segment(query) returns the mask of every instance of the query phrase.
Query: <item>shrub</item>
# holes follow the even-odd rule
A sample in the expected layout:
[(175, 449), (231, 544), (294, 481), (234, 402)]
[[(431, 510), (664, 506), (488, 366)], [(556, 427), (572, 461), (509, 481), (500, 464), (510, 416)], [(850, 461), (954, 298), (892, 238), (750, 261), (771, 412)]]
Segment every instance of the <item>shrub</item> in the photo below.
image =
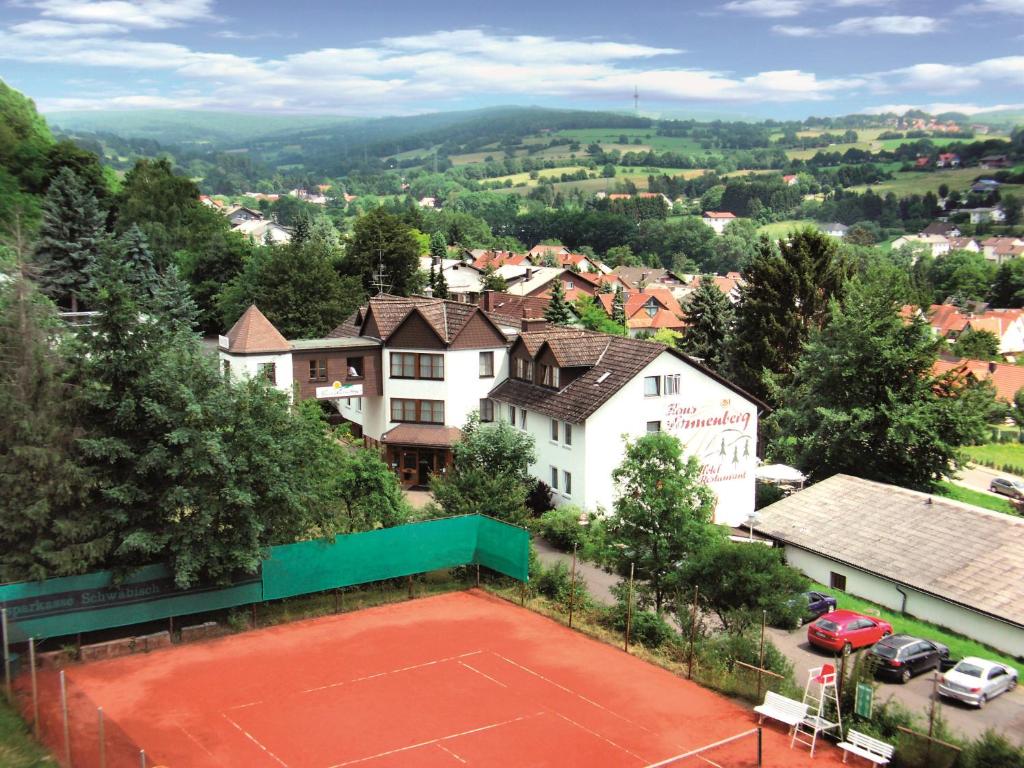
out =
[[(680, 642), (680, 637), (676, 631), (663, 617), (652, 611), (637, 609), (635, 602), (629, 625), (631, 642), (640, 644), (649, 649), (656, 649), (669, 642)], [(606, 613), (605, 622), (609, 628), (624, 633), (626, 629), (628, 586), (624, 581), (610, 588), (617, 602)]]
[(1011, 766), (1024, 766), (1024, 749), (1011, 744), (1003, 735), (988, 729), (984, 734), (967, 746), (961, 754), (956, 768), (1005, 768)]
[(583, 546), (586, 534), (586, 527), (580, 525), (581, 509), (572, 505), (565, 505), (545, 512), (540, 517), (539, 532), (546, 540), (556, 547), (565, 551), (571, 551), (575, 545)]
[(538, 593), (561, 605), (566, 611), (569, 607), (571, 594), (574, 608), (581, 609), (590, 606), (591, 598), (582, 579), (577, 578), (574, 591), (569, 569), (564, 562), (559, 561), (549, 568), (543, 568), (536, 580), (536, 588)]
[(538, 480), (527, 496), (525, 504), (532, 517), (536, 518), (541, 516), (546, 512), (553, 509), (552, 494), (551, 488), (543, 480)]

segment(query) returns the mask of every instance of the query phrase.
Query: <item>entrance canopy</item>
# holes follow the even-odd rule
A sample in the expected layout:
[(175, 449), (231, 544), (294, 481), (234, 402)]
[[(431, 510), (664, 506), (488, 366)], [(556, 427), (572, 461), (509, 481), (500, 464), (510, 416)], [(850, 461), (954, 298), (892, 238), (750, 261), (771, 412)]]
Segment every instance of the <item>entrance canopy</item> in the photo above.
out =
[(805, 475), (793, 467), (781, 464), (762, 465), (756, 469), (755, 476), (758, 481), (775, 484), (803, 484), (806, 480)]
[(398, 445), (441, 448), (449, 448), (461, 439), (461, 430), (455, 427), (447, 427), (439, 425), (401, 424), (382, 434), (381, 443), (388, 445)]

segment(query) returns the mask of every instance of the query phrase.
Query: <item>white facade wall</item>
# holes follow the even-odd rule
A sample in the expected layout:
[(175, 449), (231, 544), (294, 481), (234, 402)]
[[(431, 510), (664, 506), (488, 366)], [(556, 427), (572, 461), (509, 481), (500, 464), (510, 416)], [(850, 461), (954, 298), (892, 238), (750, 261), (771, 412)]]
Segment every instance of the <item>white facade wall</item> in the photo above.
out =
[[(508, 350), (505, 346), (491, 349), (449, 350), (384, 349), (382, 355), (382, 396), (345, 399), (341, 400), (340, 412), (348, 419), (362, 426), (364, 435), (375, 440), (399, 423), (391, 421), (390, 399), (394, 398), (405, 399), (439, 400), (444, 402), (445, 426), (463, 427), (470, 412), (479, 409), (481, 399), (485, 398), (494, 386), (508, 377)], [(430, 354), (444, 354), (444, 380), (391, 379), (391, 352)], [(479, 376), (479, 352), (494, 352), (494, 376), (485, 378)]]
[[(756, 464), (757, 407), (668, 352), (659, 356), (592, 415), (584, 424), (573, 424), (572, 447), (564, 445), (564, 422), (559, 425), (559, 442), (551, 441), (551, 417), (528, 410), (525, 431), (534, 437), (537, 459), (529, 469), (535, 477), (551, 485), (551, 467), (559, 469), (559, 489), (552, 492), (556, 505), (572, 503), (591, 511), (613, 512), (615, 495), (612, 473), (625, 456), (624, 436), (635, 439), (646, 435), (648, 422), (659, 421), (661, 430), (681, 439), (686, 455), (696, 455), (703, 463), (702, 481), (709, 485), (718, 497), (714, 522), (731, 526), (743, 524), (754, 510), (754, 472)], [(644, 396), (644, 377), (661, 377), (662, 395), (655, 397)], [(664, 395), (665, 375), (679, 375), (680, 393)], [(562, 479), (564, 470), (572, 473), (572, 494), (566, 496)], [(509, 405), (502, 402), (499, 416), (510, 421)], [(516, 405), (516, 427), (520, 425), (521, 409)], [(695, 421), (715, 423), (696, 425)]]
[[(745, 522), (754, 509), (757, 432), (757, 406), (666, 351), (647, 366), (587, 420), (586, 474), (589, 506), (613, 510), (614, 488), (611, 473), (622, 461), (625, 451), (623, 435), (634, 439), (647, 434), (647, 422), (660, 421), (661, 430), (681, 439), (685, 455), (695, 455), (703, 464), (701, 479), (717, 494), (715, 522), (734, 527)], [(662, 395), (655, 397), (644, 396), (644, 379), (649, 376), (662, 377)], [(664, 375), (680, 376), (679, 394), (665, 395)]]
[(224, 360), (230, 362), (230, 372), (232, 379), (241, 380), (245, 378), (253, 378), (258, 375), (260, 366), (267, 363), (275, 363), (275, 387), (291, 395), (293, 387), (293, 372), (292, 357), (291, 353), (232, 355), (220, 349), (219, 356), (222, 368)]
[[(534, 411), (527, 411), (525, 432), (534, 438), (536, 460), (529, 468), (530, 474), (552, 486), (552, 500), (555, 505), (572, 504), (593, 511), (597, 509), (591, 484), (587, 482), (585, 460), (587, 449), (585, 424), (571, 424), (571, 444), (566, 443), (566, 422), (557, 420), (558, 440), (553, 440), (552, 421), (550, 417)], [(496, 402), (496, 419), (511, 421), (510, 407), (516, 409), (514, 426), (520, 429), (522, 409), (518, 407)], [(565, 475), (569, 472), (571, 489), (566, 493)], [(552, 468), (557, 472), (557, 483), (552, 483)]]
[(915, 617), (943, 626), (1014, 656), (1024, 656), (1024, 629), (907, 587), (900, 587), (907, 595), (906, 604), (896, 585), (891, 581), (794, 546), (786, 545), (785, 551), (788, 563), (819, 583), (829, 585), (832, 572), (846, 577), (846, 592), (898, 611), (902, 610)]

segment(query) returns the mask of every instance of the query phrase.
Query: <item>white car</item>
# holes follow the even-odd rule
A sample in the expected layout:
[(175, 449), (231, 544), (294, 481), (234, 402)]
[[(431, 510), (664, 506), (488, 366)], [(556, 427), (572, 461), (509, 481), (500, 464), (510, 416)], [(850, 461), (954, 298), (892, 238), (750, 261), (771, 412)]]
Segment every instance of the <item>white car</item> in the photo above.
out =
[(974, 657), (966, 657), (941, 676), (938, 690), (940, 695), (955, 699), (982, 708), (987, 701), (1002, 693), (1013, 689), (1018, 681), (1018, 672), (1011, 667), (995, 662)]

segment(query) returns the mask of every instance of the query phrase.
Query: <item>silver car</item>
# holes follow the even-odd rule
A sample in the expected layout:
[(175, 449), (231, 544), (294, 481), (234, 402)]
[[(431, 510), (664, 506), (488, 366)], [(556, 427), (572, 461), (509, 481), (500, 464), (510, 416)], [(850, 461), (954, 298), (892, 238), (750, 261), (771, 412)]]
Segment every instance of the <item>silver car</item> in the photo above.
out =
[(1018, 680), (1018, 672), (1011, 667), (995, 662), (974, 657), (966, 657), (941, 676), (938, 690), (940, 695), (955, 699), (982, 708), (987, 701), (1005, 691), (1013, 690)]
[(1024, 499), (1024, 484), (1021, 480), (1006, 478), (995, 478), (990, 482), (989, 489), (990, 492), (1007, 496), (1016, 499)]

